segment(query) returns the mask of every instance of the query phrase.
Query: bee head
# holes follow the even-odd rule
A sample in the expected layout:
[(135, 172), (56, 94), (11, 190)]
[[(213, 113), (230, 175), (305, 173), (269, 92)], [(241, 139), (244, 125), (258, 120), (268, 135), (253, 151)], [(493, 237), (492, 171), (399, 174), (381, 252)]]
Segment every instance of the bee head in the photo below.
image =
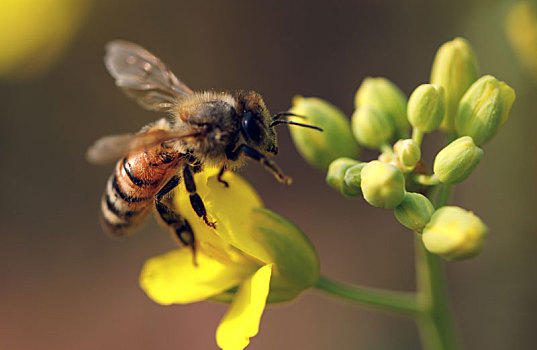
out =
[(275, 155), (278, 151), (276, 134), (274, 128), (276, 125), (285, 124), (309, 128), (315, 130), (322, 131), (322, 129), (316, 126), (285, 119), (290, 116), (305, 119), (305, 117), (289, 112), (280, 112), (271, 117), (267, 109), (261, 96), (257, 93), (253, 91), (240, 91), (237, 98), (242, 113), (241, 118), (242, 131), (245, 138), (250, 145), (264, 152), (271, 153)]
[(257, 92), (251, 91), (240, 91), (238, 98), (239, 106), (242, 110), (241, 119), (242, 133), (249, 145), (264, 152), (276, 154), (278, 151), (276, 134), (271, 124), (272, 120), (270, 114), (261, 96)]

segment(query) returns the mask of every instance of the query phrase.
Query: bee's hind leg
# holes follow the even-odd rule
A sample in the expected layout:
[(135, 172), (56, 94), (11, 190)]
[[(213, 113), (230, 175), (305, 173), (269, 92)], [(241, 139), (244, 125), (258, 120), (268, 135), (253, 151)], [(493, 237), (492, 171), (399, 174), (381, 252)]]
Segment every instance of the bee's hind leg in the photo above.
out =
[(197, 266), (195, 237), (191, 227), (187, 220), (171, 209), (167, 204), (163, 202), (163, 197), (165, 196), (179, 184), (179, 176), (174, 176), (157, 194), (155, 200), (155, 205), (157, 212), (164, 223), (173, 230), (175, 238), (179, 241), (178, 243), (182, 246), (189, 247), (192, 249), (194, 266)]
[(191, 165), (185, 164), (183, 167), (183, 177), (186, 189), (189, 192), (190, 200), (192, 207), (198, 216), (204, 220), (204, 221), (209, 227), (214, 228), (216, 227), (215, 222), (208, 221), (207, 212), (205, 206), (202, 199), (197, 192), (195, 183), (193, 175), (193, 170), (195, 170)]

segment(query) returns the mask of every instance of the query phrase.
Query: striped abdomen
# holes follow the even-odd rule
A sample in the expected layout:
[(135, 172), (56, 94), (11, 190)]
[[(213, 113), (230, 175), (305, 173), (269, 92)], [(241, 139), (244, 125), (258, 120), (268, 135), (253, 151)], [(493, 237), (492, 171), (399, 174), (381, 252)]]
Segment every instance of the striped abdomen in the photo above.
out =
[(101, 203), (102, 224), (108, 232), (115, 236), (121, 236), (127, 233), (137, 225), (146, 215), (154, 204), (154, 197), (176, 172), (182, 158), (182, 154), (164, 146), (160, 145), (145, 151), (128, 155), (117, 163), (114, 172), (107, 182), (106, 188)]

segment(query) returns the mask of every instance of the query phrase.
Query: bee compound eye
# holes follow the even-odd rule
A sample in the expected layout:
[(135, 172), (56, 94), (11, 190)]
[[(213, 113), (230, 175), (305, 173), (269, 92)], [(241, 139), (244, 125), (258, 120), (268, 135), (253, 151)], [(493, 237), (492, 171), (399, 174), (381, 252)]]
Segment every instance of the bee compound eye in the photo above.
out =
[(248, 139), (256, 143), (261, 141), (263, 137), (264, 133), (263, 129), (262, 122), (258, 116), (254, 114), (250, 111), (245, 111), (243, 115), (242, 122), (242, 126), (245, 133)]

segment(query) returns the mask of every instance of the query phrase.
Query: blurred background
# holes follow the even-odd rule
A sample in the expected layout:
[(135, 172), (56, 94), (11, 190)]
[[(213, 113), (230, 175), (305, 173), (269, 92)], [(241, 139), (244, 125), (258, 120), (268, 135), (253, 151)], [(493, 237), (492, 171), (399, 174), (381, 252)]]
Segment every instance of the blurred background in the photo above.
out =
[[(477, 213), (491, 229), (483, 253), (474, 260), (446, 264), (453, 311), (465, 349), (534, 349), (536, 345), (537, 299), (537, 226), (535, 218), (536, 179), (537, 76), (529, 66), (537, 57), (520, 57), (537, 51), (536, 34), (529, 28), (506, 30), (506, 19), (514, 1), (332, 1), (203, 1), (81, 0), (0, 0), (0, 207), (0, 349), (215, 349), (214, 331), (227, 306), (205, 302), (181, 306), (160, 307), (147, 298), (138, 286), (138, 274), (145, 259), (176, 247), (168, 234), (151, 219), (139, 232), (120, 242), (107, 238), (98, 221), (99, 200), (113, 166), (93, 166), (85, 163), (84, 152), (101, 135), (134, 131), (162, 116), (142, 109), (118, 90), (103, 66), (104, 44), (117, 37), (137, 42), (162, 58), (191, 89), (254, 89), (261, 93), (272, 112), (287, 110), (294, 94), (323, 97), (350, 115), (353, 109), (353, 96), (363, 77), (384, 76), (395, 82), (407, 95), (418, 85), (427, 81), (435, 51), (441, 44), (458, 36), (466, 37), (474, 47), (482, 74), (489, 73), (511, 85), (518, 94), (509, 121), (495, 139), (486, 145), (484, 159), (469, 180), (456, 188), (453, 203)], [(360, 199), (345, 199), (324, 184), (324, 174), (309, 167), (298, 155), (284, 126), (279, 129), (280, 151), (276, 161), (295, 181), (289, 188), (279, 183), (258, 164), (251, 162), (241, 172), (258, 189), (267, 206), (292, 220), (304, 230), (318, 250), (323, 274), (352, 283), (410, 291), (414, 289), (413, 235), (396, 222), (391, 211), (373, 208)], [(292, 304), (267, 308), (262, 320), (259, 335), (252, 339), (250, 349), (420, 349), (418, 334), (412, 321), (337, 301), (311, 290)], [(441, 147), (441, 135), (433, 134), (425, 139), (427, 160)], [(514, 32), (527, 41), (510, 45), (509, 34)]]

